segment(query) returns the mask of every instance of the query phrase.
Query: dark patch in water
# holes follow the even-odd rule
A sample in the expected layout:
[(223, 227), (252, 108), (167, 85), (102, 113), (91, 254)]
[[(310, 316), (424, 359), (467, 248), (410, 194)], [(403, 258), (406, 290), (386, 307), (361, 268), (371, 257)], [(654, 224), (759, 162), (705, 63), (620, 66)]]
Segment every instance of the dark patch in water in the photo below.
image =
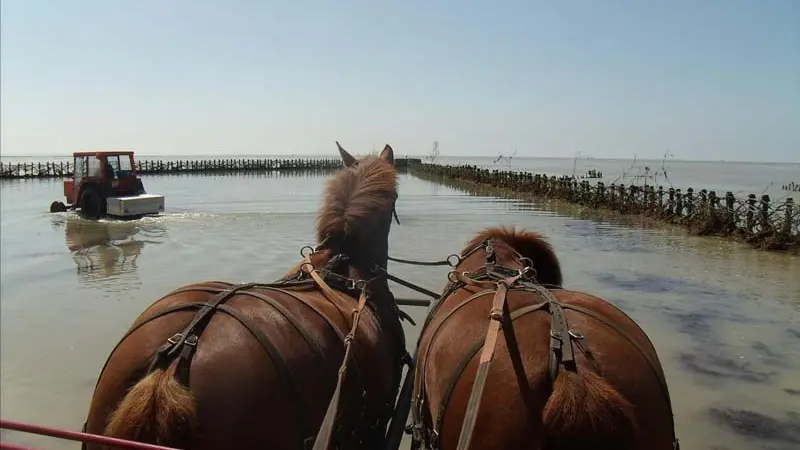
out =
[(793, 329), (789, 328), (791, 329), (787, 329), (787, 334), (788, 332), (789, 336), (799, 339), (800, 339), (800, 331)]
[(624, 279), (613, 273), (601, 273), (594, 276), (598, 281), (611, 286), (631, 291), (650, 293), (677, 293), (687, 297), (696, 296), (702, 296), (714, 300), (720, 295), (725, 295), (721, 292), (714, 292), (705, 285), (684, 280), (677, 278), (651, 274), (636, 274), (634, 279)]
[(711, 408), (709, 414), (713, 420), (740, 435), (763, 440), (774, 441), (790, 444), (800, 444), (800, 423), (795, 415), (790, 414), (788, 420), (781, 420), (748, 410), (723, 409)]
[(684, 368), (697, 374), (703, 375), (716, 378), (725, 378), (751, 382), (762, 383), (768, 382), (777, 372), (762, 372), (752, 369), (750, 363), (746, 362), (738, 362), (732, 359), (709, 354), (701, 358), (696, 355), (683, 352), (681, 352), (678, 357)]
[(783, 389), (784, 392), (790, 395), (796, 396), (800, 396), (800, 389), (784, 388), (786, 389)]
[(758, 358), (765, 364), (785, 368), (789, 368), (792, 366), (787, 361), (785, 356), (778, 354), (773, 351), (764, 343), (759, 341), (756, 341), (751, 344), (751, 348), (759, 352)]
[(667, 317), (673, 322), (680, 332), (690, 335), (696, 340), (700, 342), (709, 342), (712, 338), (711, 315), (700, 311), (692, 312), (667, 312)]
[[(687, 318), (690, 322), (709, 321), (713, 319), (722, 319), (744, 324), (763, 323), (769, 323), (773, 321), (751, 316), (745, 316), (736, 312), (731, 306), (749, 301), (740, 295), (722, 290), (714, 291), (705, 284), (684, 280), (679, 278), (650, 274), (635, 274), (635, 279), (624, 279), (613, 273), (600, 273), (592, 275), (600, 282), (613, 287), (629, 291), (656, 294), (667, 293), (674, 294), (690, 302), (691, 312), (685, 312), (687, 308), (680, 309), (668, 306), (654, 306), (653, 308), (676, 316), (683, 323)], [(704, 327), (710, 328), (710, 324), (705, 323)]]
[(758, 318), (754, 316), (749, 317), (736, 313), (729, 309), (724, 317), (727, 320), (738, 323), (743, 324), (754, 324), (758, 323), (763, 324), (773, 324), (777, 322), (771, 319), (765, 318)]
[(655, 253), (656, 251), (653, 247), (646, 242), (644, 233), (638, 230), (633, 231), (605, 224), (600, 224), (586, 220), (574, 220), (565, 222), (565, 226), (569, 228), (569, 233), (576, 236), (587, 237), (589, 242), (601, 251), (616, 251), (634, 253)]

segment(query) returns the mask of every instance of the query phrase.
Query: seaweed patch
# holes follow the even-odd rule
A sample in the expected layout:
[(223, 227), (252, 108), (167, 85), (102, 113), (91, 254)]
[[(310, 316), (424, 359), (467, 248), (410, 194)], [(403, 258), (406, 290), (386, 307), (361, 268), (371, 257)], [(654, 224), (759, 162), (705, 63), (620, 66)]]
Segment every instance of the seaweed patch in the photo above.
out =
[(758, 352), (758, 358), (765, 364), (785, 368), (789, 368), (792, 366), (785, 357), (773, 351), (764, 343), (760, 341), (756, 341), (751, 344), (752, 349)]
[(738, 362), (732, 359), (711, 355), (706, 355), (702, 359), (693, 354), (682, 352), (678, 356), (679, 360), (684, 368), (697, 374), (717, 378), (723, 378), (732, 379), (750, 382), (763, 383), (770, 381), (777, 372), (763, 372), (752, 369), (750, 363), (746, 362)]
[(569, 220), (563, 225), (570, 229), (570, 233), (576, 236), (586, 237), (590, 243), (600, 251), (616, 251), (632, 253), (656, 253), (655, 249), (647, 243), (644, 232), (640, 230), (633, 232), (627, 229), (610, 224), (600, 223), (590, 220)]
[(696, 340), (702, 342), (707, 342), (712, 340), (712, 315), (700, 311), (688, 312), (668, 311), (667, 315), (675, 325), (680, 332), (690, 335)]
[(730, 429), (740, 435), (763, 440), (779, 442), (789, 444), (800, 444), (800, 423), (796, 415), (789, 414), (786, 420), (781, 420), (752, 411), (746, 410), (726, 408), (726, 409), (711, 408), (708, 413), (714, 421)]
[(698, 295), (711, 296), (715, 294), (704, 286), (686, 281), (679, 278), (650, 274), (641, 274), (637, 273), (632, 279), (626, 279), (612, 273), (601, 273), (594, 276), (599, 281), (608, 285), (626, 290), (648, 293), (654, 293), (677, 292), (687, 295)]

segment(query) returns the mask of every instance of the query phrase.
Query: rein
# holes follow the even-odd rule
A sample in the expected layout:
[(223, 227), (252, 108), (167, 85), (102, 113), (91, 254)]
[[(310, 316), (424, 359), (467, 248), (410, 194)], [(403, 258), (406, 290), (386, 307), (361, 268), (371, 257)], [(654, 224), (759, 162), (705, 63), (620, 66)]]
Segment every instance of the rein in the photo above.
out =
[[(387, 256), (388, 260), (402, 264), (422, 266), (448, 266), (454, 269), (466, 258), (476, 251), (480, 249), (482, 245), (477, 245), (462, 255), (456, 254), (451, 254), (443, 260), (437, 261), (424, 261), (404, 259)], [(386, 270), (380, 267), (376, 267), (376, 270), (383, 272), (388, 279), (415, 291), (428, 296), (435, 300), (443, 298), (445, 294), (438, 294), (432, 291), (388, 273)], [(405, 301), (404, 303), (411, 306), (429, 306), (421, 301)]]

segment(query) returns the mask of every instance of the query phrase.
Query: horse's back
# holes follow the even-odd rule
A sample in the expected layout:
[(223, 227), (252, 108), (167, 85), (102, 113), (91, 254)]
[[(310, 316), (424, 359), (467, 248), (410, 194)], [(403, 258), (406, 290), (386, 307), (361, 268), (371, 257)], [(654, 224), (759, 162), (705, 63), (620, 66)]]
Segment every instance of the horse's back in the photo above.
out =
[[(298, 441), (315, 437), (334, 390), (338, 370), (344, 354), (344, 338), (350, 330), (351, 311), (341, 311), (317, 290), (252, 286), (235, 292), (213, 315), (199, 337), (190, 366), (188, 384), (196, 402), (199, 434), (193, 448), (229, 448), (233, 442), (240, 443), (236, 447), (298, 448)], [(232, 286), (220, 283), (201, 283), (182, 287), (151, 305), (134, 323), (135, 330), (122, 341), (111, 357), (95, 393), (93, 411), (103, 415), (124, 396), (128, 388), (141, 378), (157, 349), (172, 336), (181, 332), (194, 318), (198, 308), (180, 310), (181, 305), (208, 302)], [(376, 413), (393, 395), (391, 348), (376, 316), (370, 309), (365, 308), (355, 335), (353, 359), (345, 386), (348, 391), (342, 395), (342, 425), (360, 426), (360, 417)], [(90, 417), (89, 423), (96, 433), (103, 428)], [(342, 296), (354, 309), (357, 301), (349, 297)]]
[[(467, 299), (472, 294), (466, 291), (459, 291), (444, 299), (430, 319), (419, 342), (416, 390), (418, 394), (424, 384), (425, 408), (442, 441), (441, 448), (455, 448), (455, 442), (446, 442), (457, 438), (467, 410), (467, 404), (478, 367), (478, 360), (487, 332), (493, 293), (488, 293), (472, 299)], [(519, 389), (505, 339), (500, 335), (492, 365), (487, 376), (484, 398), (479, 411), (471, 448), (515, 448), (526, 449), (532, 442), (531, 426), (534, 430), (541, 427), (541, 420), (532, 420), (524, 413), (526, 406)], [(516, 321), (514, 329), (525, 369), (526, 381), (536, 395), (532, 400), (541, 409), (546, 401), (545, 382), (547, 363), (546, 345), (548, 341), (549, 320), (546, 314), (532, 314)], [(508, 295), (509, 309), (513, 312), (531, 303), (527, 293), (510, 291)]]
[[(546, 303), (546, 298), (534, 292), (512, 289), (507, 296), (518, 353), (522, 362), (522, 371), (515, 370), (505, 337), (501, 330), (492, 364), (487, 375), (486, 388), (478, 414), (471, 448), (505, 448), (538, 449), (543, 443), (544, 436), (541, 412), (552, 392), (552, 383), (549, 377), (551, 316), (546, 307), (534, 307)], [(667, 417), (671, 412), (665, 398), (653, 396), (661, 390), (659, 377), (664, 377), (655, 352), (646, 335), (632, 319), (603, 299), (584, 293), (554, 288), (551, 293), (563, 307), (569, 329), (584, 336), (580, 341), (592, 354), (594, 361), (589, 361), (578, 347), (574, 348), (579, 371), (597, 371), (634, 406), (642, 420), (639, 425), (643, 433), (665, 442), (663, 420), (647, 420)], [(419, 343), (416, 394), (424, 394), (424, 409), (433, 427), (438, 427), (442, 448), (454, 448), (457, 438), (466, 414), (467, 404), (478, 367), (478, 360), (488, 330), (493, 291), (469, 300), (470, 293), (461, 289), (444, 299), (428, 322)], [(520, 387), (523, 375), (526, 386)]]

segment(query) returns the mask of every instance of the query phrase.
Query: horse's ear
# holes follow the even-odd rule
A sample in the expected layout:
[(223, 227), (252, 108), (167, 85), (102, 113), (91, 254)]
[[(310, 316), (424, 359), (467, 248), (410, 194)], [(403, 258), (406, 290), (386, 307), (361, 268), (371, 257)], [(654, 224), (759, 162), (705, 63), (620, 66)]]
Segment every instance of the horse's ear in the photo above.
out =
[(394, 166), (394, 155), (392, 147), (387, 143), (384, 148), (381, 152), (380, 154), (380, 158), (391, 165)]
[(338, 141), (335, 142), (337, 146), (340, 154), (346, 167), (350, 167), (354, 165), (357, 161), (355, 157), (354, 157), (342, 147)]

